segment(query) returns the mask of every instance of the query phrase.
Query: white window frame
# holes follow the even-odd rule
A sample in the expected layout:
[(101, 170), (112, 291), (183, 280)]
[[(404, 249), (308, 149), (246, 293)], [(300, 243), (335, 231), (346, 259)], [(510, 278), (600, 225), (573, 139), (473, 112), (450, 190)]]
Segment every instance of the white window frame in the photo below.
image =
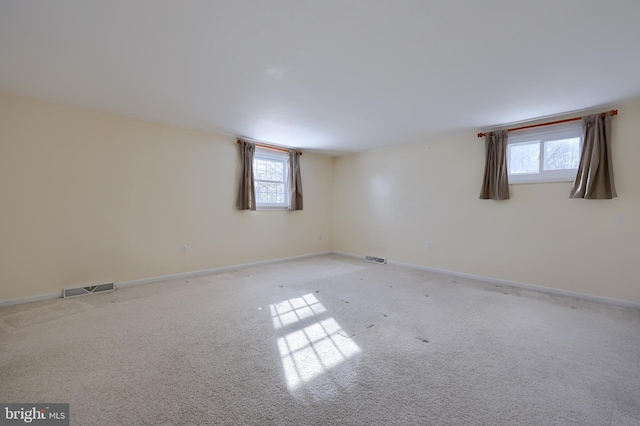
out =
[(257, 188), (259, 182), (270, 182), (272, 181), (259, 180), (256, 176), (255, 167), (254, 170), (254, 184), (256, 188), (256, 210), (286, 210), (289, 208), (288, 171), (288, 153), (257, 147), (254, 154), (254, 161), (258, 160), (283, 162), (283, 172), (284, 198), (282, 203), (262, 203), (258, 201)]
[[(566, 123), (523, 130), (509, 133), (507, 147), (507, 167), (509, 184), (541, 183), (550, 182), (573, 182), (577, 174), (577, 168), (556, 170), (544, 170), (545, 154), (545, 143), (565, 139), (580, 138), (579, 147), (579, 155), (581, 155), (583, 147), (582, 121)], [(530, 173), (522, 173), (512, 174), (510, 171), (510, 162), (511, 148), (516, 145), (526, 144), (527, 143), (539, 143), (540, 155), (539, 154), (538, 172)]]

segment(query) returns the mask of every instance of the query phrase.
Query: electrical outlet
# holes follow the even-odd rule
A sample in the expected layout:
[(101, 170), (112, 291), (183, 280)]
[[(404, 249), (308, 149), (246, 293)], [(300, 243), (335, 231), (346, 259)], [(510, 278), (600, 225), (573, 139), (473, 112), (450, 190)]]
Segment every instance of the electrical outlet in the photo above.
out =
[(433, 248), (433, 244), (431, 240), (428, 240), (426, 244), (426, 246), (427, 250), (431, 250)]
[(188, 246), (187, 244), (183, 244), (181, 247), (181, 253), (185, 254), (186, 253), (188, 252)]
[(323, 240), (323, 235), (324, 234), (320, 233), (318, 238), (319, 240)]

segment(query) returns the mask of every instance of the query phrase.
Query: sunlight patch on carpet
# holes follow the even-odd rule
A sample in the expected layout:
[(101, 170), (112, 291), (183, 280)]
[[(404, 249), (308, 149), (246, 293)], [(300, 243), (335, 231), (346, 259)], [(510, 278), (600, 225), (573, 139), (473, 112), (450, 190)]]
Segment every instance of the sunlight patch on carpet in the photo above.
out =
[[(308, 294), (301, 297), (290, 299), (270, 306), (274, 328), (278, 330), (283, 330), (284, 334), (276, 339), (288, 388), (292, 391), (302, 384), (322, 375), (345, 361), (361, 351), (354, 341), (345, 337), (347, 334), (333, 317), (321, 319), (310, 324), (308, 319), (320, 314), (326, 318), (327, 311), (313, 294)], [(296, 324), (304, 320), (303, 324)]]
[(273, 325), (276, 330), (307, 318), (326, 312), (326, 310), (313, 294), (308, 294), (304, 296), (287, 300), (276, 304), (270, 305), (271, 313), (273, 320)]

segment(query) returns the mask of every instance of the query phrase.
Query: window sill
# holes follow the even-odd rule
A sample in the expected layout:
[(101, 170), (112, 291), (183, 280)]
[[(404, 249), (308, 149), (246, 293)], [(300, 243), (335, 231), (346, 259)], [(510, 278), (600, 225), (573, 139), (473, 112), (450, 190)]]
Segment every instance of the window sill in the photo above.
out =
[(528, 184), (549, 183), (572, 182), (574, 181), (575, 177), (548, 177), (522, 178), (514, 179), (513, 177), (509, 177), (509, 185)]
[(257, 206), (256, 209), (258, 211), (288, 211), (288, 207), (286, 206)]

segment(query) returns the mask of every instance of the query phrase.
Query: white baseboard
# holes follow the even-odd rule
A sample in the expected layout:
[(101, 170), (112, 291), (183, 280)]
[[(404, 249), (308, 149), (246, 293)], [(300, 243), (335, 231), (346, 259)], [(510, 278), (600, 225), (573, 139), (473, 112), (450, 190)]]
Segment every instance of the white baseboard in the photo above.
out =
[(116, 288), (124, 288), (132, 286), (157, 282), (205, 275), (223, 272), (231, 270), (242, 269), (262, 265), (278, 263), (295, 260), (331, 254), (333, 252), (319, 252), (310, 254), (268, 260), (255, 262), (214, 268), (167, 275), (117, 283)]
[(60, 298), (62, 298), (62, 291), (58, 292), (38, 295), (19, 298), (11, 299), (0, 301), (0, 308), (13, 305), (42, 301)]
[[(640, 303), (577, 292), (536, 285), (483, 276), (465, 273), (443, 269), (388, 260), (386, 264), (437, 273), (485, 282), (496, 283), (513, 287), (517, 287), (542, 292), (566, 296), (586, 300), (604, 303), (623, 307), (640, 309)], [(356, 254), (333, 251), (332, 254), (353, 258), (364, 259), (364, 255), (356, 255)]]
[[(226, 271), (246, 268), (263, 265), (301, 259), (331, 254), (333, 252), (327, 251), (295, 256), (234, 265), (181, 273), (153, 277), (117, 283), (115, 283), (115, 288), (123, 288), (156, 282), (171, 280), (217, 273)], [(2, 307), (33, 302), (62, 298), (62, 291), (59, 292), (25, 297), (0, 301), (0, 308)]]
[(336, 251), (332, 251), (331, 254), (339, 255), (340, 256), (354, 258), (358, 259), (363, 260), (365, 256), (363, 255), (359, 255), (343, 252)]
[[(432, 272), (480, 281), (500, 284), (542, 292), (560, 295), (625, 307), (640, 309), (640, 303), (577, 292), (506, 280), (431, 267), (400, 262), (387, 260), (387, 264)], [(336, 251), (329, 251), (302, 255), (234, 265), (167, 275), (116, 283), (116, 289), (162, 281), (198, 276), (263, 265), (283, 262), (331, 254), (358, 259), (364, 259), (364, 255), (359, 255)], [(6, 306), (62, 298), (62, 291), (58, 292), (0, 301), (0, 308)]]

